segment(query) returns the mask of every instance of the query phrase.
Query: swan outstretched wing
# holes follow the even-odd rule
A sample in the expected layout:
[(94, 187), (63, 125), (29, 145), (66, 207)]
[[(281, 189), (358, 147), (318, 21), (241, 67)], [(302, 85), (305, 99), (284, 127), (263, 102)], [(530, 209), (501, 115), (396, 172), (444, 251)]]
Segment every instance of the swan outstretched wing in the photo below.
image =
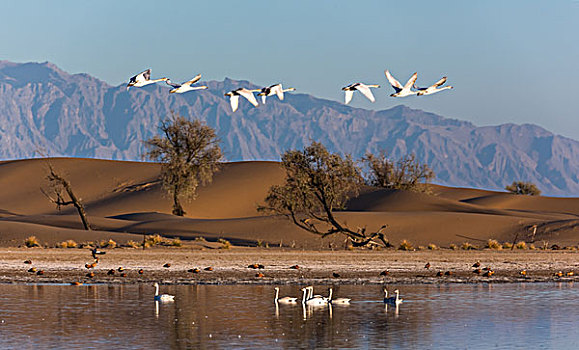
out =
[(274, 86), (273, 85), (272, 90), (275, 92), (279, 99), (283, 101), (284, 99), (284, 94), (283, 89), (281, 84), (278, 84)]
[(372, 102), (375, 102), (375, 99), (369, 87), (363, 84), (361, 84), (356, 87), (356, 89), (359, 91), (367, 98)]
[(182, 86), (181, 84), (174, 83), (169, 80), (165, 81), (166, 83), (174, 88), (178, 88)]
[(151, 74), (151, 69), (146, 69), (148, 70), (144, 71), (137, 76), (137, 80), (150, 80)]
[(182, 85), (190, 85), (195, 83), (201, 79), (201, 74), (196, 75), (195, 77), (188, 81), (183, 83)]
[(404, 89), (410, 89), (415, 83), (417, 79), (417, 72), (415, 72), (410, 78), (407, 82), (404, 87)]
[(345, 90), (345, 104), (347, 104), (352, 100), (353, 94), (354, 91), (350, 90)]
[(234, 112), (238, 109), (239, 101), (239, 95), (234, 95), (230, 96), (230, 104), (233, 112)]
[(438, 87), (442, 85), (446, 82), (447, 78), (448, 77), (444, 77), (442, 78), (438, 81), (431, 86), (433, 87)]
[(253, 93), (247, 90), (241, 90), (237, 92), (242, 96), (245, 98), (252, 104), (256, 107), (258, 106), (258, 103)]
[(261, 96), (262, 104), (265, 104), (266, 102), (266, 97), (267, 97), (265, 94)]
[(388, 70), (385, 70), (385, 74), (387, 79), (393, 88), (394, 88), (398, 91), (403, 89), (403, 86), (392, 76)]

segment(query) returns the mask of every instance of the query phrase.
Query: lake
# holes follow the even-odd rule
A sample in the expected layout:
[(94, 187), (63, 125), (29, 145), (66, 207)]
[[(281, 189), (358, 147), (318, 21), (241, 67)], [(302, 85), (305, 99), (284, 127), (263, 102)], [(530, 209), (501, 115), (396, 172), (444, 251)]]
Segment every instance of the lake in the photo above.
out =
[[(160, 303), (153, 301), (154, 289), (151, 285), (0, 285), (0, 349), (70, 348), (133, 349), (298, 348), (366, 348), (415, 349), (427, 348), (446, 349), (533, 348), (576, 349), (579, 345), (579, 312), (576, 304), (579, 299), (579, 285), (571, 283), (496, 284), (388, 285), (388, 291), (399, 289), (404, 302), (397, 308), (383, 305), (382, 285), (352, 285), (334, 286), (334, 296), (353, 298), (349, 306), (304, 307), (300, 305), (275, 305), (273, 285), (235, 285), (161, 286), (161, 292), (175, 295), (175, 303)], [(279, 296), (299, 296), (299, 286), (282, 285)], [(316, 293), (327, 295), (327, 286), (315, 286)]]

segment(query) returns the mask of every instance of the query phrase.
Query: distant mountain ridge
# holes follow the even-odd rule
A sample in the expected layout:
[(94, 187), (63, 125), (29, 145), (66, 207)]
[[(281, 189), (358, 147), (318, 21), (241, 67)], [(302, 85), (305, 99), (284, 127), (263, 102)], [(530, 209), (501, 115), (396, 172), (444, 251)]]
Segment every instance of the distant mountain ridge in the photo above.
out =
[(469, 186), (500, 190), (514, 180), (533, 181), (548, 195), (579, 196), (579, 141), (556, 135), (538, 126), (507, 124), (495, 126), (477, 127), (469, 122), (446, 118), (430, 113), (402, 106), (380, 111), (365, 110), (299, 93), (286, 94), (284, 102), (270, 97), (266, 104), (256, 109), (244, 100), (240, 100), (240, 109), (233, 114), (223, 93), (241, 86), (257, 87), (246, 81), (225, 80), (204, 82), (210, 89), (180, 95), (168, 94), (169, 87), (161, 84), (126, 91), (125, 86), (111, 86), (87, 74), (69, 74), (50, 63), (15, 63), (0, 60), (0, 159), (27, 158), (37, 156), (36, 151), (42, 149), (47, 155), (129, 160), (140, 160), (143, 149), (142, 141), (157, 133), (159, 121), (173, 111), (185, 116), (199, 118), (217, 129), (227, 160), (278, 160), (280, 153), (289, 148), (300, 148), (314, 140), (322, 142), (331, 150), (360, 157), (367, 151), (386, 150), (395, 157), (413, 152), (436, 171), (438, 183), (455, 186)]

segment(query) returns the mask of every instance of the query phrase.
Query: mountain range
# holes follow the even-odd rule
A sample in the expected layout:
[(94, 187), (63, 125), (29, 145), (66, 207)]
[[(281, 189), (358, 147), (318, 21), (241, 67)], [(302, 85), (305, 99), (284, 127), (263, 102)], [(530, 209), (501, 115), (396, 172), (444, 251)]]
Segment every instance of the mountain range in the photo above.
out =
[(230, 80), (202, 82), (210, 89), (178, 95), (169, 93), (169, 86), (161, 84), (126, 90), (125, 85), (113, 86), (87, 74), (70, 74), (49, 63), (16, 63), (0, 60), (0, 159), (32, 158), (40, 155), (82, 157), (124, 160), (141, 160), (144, 149), (142, 141), (158, 133), (159, 121), (173, 113), (204, 120), (217, 129), (227, 160), (279, 160), (282, 151), (303, 147), (314, 140), (322, 143), (332, 151), (351, 154), (356, 157), (383, 149), (395, 158), (414, 152), (420, 161), (429, 164), (437, 174), (436, 182), (444, 185), (499, 189), (515, 180), (534, 182), (547, 195), (579, 196), (579, 142), (550, 132), (538, 126), (529, 124), (518, 125), (512, 124), (478, 127), (469, 122), (444, 117), (399, 105), (383, 111), (366, 110), (300, 93), (287, 93), (284, 101), (269, 97), (267, 103), (255, 108), (242, 98), (238, 112), (232, 113), (225, 92), (239, 87), (258, 88), (250, 82)]

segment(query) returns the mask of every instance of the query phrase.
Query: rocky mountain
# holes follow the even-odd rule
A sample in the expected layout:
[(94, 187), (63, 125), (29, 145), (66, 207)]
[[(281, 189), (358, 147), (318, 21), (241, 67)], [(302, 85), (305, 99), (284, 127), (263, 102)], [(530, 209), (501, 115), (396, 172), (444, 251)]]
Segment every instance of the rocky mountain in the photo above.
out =
[(436, 171), (438, 183), (456, 186), (471, 186), (492, 189), (501, 189), (514, 180), (531, 181), (539, 185), (545, 194), (579, 196), (579, 142), (552, 133), (535, 125), (506, 125), (478, 127), (468, 122), (446, 118), (400, 105), (387, 110), (373, 111), (350, 107), (337, 102), (297, 93), (287, 94), (284, 102), (271, 98), (257, 109), (241, 99), (239, 110), (233, 114), (223, 93), (241, 86), (255, 86), (249, 82), (229, 80), (204, 82), (210, 89), (178, 95), (168, 94), (169, 88), (162, 84), (126, 90), (124, 85), (114, 87), (87, 74), (69, 74), (50, 63), (15, 63), (0, 60), (0, 159), (38, 157), (38, 149), (51, 156), (90, 157), (125, 160), (140, 160), (143, 149), (142, 141), (157, 133), (160, 120), (173, 112), (189, 117), (202, 119), (218, 130), (227, 160), (276, 160), (283, 151), (290, 148), (300, 148), (314, 140), (321, 142), (331, 150), (361, 156), (367, 151), (385, 149), (395, 157), (414, 152), (422, 162), (427, 162)]

